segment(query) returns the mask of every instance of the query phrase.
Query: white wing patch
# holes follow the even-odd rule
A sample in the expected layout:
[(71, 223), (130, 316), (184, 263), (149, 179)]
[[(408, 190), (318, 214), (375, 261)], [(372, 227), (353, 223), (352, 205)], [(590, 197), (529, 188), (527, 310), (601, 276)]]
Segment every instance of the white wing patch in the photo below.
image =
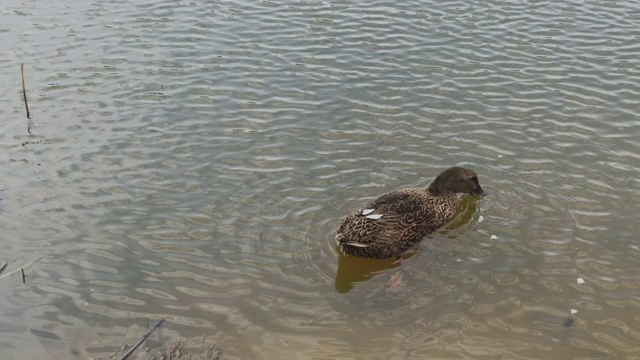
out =
[(370, 246), (366, 244), (362, 244), (350, 242), (348, 243), (343, 243), (340, 245), (346, 245), (356, 247), (362, 248), (366, 248)]
[(375, 220), (379, 219), (384, 215), (382, 214), (370, 214), (372, 215), (367, 215), (366, 218)]
[(368, 215), (375, 211), (375, 209), (365, 209), (364, 211), (363, 209), (362, 215)]

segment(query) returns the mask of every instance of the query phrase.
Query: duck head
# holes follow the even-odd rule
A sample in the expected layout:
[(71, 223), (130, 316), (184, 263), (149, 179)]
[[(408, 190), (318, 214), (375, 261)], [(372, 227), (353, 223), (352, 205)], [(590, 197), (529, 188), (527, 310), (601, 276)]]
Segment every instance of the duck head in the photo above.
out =
[(480, 185), (477, 174), (472, 170), (460, 167), (452, 167), (439, 174), (434, 181), (434, 183), (437, 187), (457, 193), (467, 193), (479, 196), (486, 196), (485, 192)]

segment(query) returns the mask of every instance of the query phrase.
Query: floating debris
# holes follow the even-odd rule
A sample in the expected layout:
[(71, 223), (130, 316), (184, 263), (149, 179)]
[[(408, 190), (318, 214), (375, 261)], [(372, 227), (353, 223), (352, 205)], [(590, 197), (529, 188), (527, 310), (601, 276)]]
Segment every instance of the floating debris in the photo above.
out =
[(482, 223), (484, 220), (484, 218), (481, 214), (478, 218), (477, 222), (480, 223)]
[(573, 315), (578, 313), (578, 310), (574, 309), (571, 309), (570, 312), (570, 316), (566, 317), (563, 322), (563, 326), (568, 328), (571, 327), (576, 320), (574, 316)]
[(568, 328), (572, 326), (572, 325), (575, 321), (575, 318), (572, 316), (566, 317), (563, 323), (563, 326)]
[(495, 235), (491, 235), (490, 239), (493, 240), (495, 240), (499, 238)]
[(585, 282), (585, 280), (583, 278), (579, 277), (580, 278), (576, 278), (578, 279), (576, 280), (578, 284), (584, 284)]

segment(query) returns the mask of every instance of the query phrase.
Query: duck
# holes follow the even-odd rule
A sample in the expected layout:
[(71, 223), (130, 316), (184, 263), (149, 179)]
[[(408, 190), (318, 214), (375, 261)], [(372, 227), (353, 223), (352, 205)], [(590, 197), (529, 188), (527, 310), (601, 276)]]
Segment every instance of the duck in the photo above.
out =
[(463, 167), (453, 166), (441, 172), (433, 181), (423, 188), (415, 187), (396, 190), (383, 194), (347, 215), (342, 221), (336, 233), (335, 239), (340, 251), (346, 255), (375, 259), (400, 259), (406, 252), (414, 247), (429, 234), (440, 228), (452, 219), (457, 212), (460, 202), (457, 193), (468, 193), (475, 196), (487, 196), (480, 185), (477, 174), (472, 170)]

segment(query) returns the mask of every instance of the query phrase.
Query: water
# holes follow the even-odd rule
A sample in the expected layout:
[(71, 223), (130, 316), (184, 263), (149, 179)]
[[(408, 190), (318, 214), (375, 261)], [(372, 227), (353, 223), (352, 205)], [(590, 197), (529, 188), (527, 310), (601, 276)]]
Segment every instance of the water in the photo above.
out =
[[(0, 10), (0, 148), (0, 224), (2, 231), (0, 262), (9, 261), (8, 271), (25, 266), (26, 285), (17, 272), (0, 280), (0, 346), (4, 359), (105, 359), (125, 343), (132, 343), (159, 318), (168, 319), (149, 346), (186, 336), (193, 348), (216, 341), (231, 359), (325, 358), (436, 359), (640, 359), (639, 180), (640, 6), (634, 2), (479, 2), (163, 1), (26, 2), (7, 0)], [(490, 196), (481, 200), (468, 198), (454, 223), (428, 239), (403, 263), (404, 280), (399, 288), (389, 288), (396, 264), (339, 257), (332, 238), (342, 216), (382, 192), (429, 182), (442, 168), (460, 164), (474, 169)], [(21, 96), (20, 63), (24, 63), (32, 123), (29, 135)], [(563, 325), (572, 309), (578, 311), (570, 328)]]

